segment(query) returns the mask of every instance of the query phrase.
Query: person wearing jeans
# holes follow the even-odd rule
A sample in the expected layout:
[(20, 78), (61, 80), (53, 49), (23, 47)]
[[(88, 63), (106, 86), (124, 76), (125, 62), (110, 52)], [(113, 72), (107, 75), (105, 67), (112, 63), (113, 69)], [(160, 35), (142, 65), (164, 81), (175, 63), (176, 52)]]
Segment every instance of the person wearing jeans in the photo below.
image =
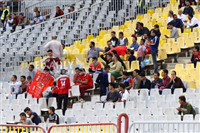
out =
[(154, 67), (154, 72), (158, 72), (157, 60), (158, 50), (159, 42), (159, 38), (160, 37), (156, 36), (156, 32), (157, 31), (153, 30), (151, 31), (151, 35), (153, 39), (152, 43), (150, 44), (151, 48), (151, 53), (153, 61)]

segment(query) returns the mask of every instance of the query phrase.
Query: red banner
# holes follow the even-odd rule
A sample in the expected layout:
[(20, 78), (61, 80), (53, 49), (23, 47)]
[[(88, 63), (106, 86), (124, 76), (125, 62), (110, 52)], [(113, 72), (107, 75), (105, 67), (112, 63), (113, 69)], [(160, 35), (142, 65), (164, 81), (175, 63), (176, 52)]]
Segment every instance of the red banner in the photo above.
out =
[(32, 96), (38, 99), (42, 96), (42, 92), (44, 92), (49, 86), (53, 85), (54, 79), (49, 73), (45, 73), (41, 71), (37, 70), (37, 71), (34, 78), (32, 82), (29, 90), (29, 94), (32, 94)]

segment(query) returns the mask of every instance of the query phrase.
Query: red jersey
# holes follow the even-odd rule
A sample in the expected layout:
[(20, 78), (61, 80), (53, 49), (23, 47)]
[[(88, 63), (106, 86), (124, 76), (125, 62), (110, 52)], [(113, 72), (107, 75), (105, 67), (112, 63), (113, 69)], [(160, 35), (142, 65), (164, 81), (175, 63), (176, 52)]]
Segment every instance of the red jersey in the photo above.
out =
[(58, 88), (57, 87), (54, 89), (52, 89), (52, 93), (58, 93)]
[(92, 62), (89, 66), (90, 69), (92, 69), (92, 71), (101, 71), (101, 65), (99, 61), (98, 63), (95, 67), (93, 63)]
[(29, 87), (30, 89), (31, 84), (27, 83), (27, 87), (26, 91), (28, 94), (29, 91)]
[[(78, 75), (77, 78), (77, 80), (81, 81), (82, 77), (81, 79), (82, 75)], [(81, 84), (81, 83), (77, 81), (76, 80), (74, 84), (77, 85)], [(73, 80), (76, 76), (76, 73), (73, 78)]]
[(62, 76), (58, 78), (58, 89), (57, 93), (60, 94), (68, 94), (69, 89), (71, 89), (70, 82), (70, 81), (69, 77), (65, 76)]
[(200, 58), (200, 52), (199, 50), (198, 54), (193, 53), (194, 57), (194, 59), (195, 59), (199, 60)]
[(56, 65), (56, 62), (59, 66), (61, 62), (61, 61), (58, 57), (56, 58), (47, 58), (45, 61), (45, 68), (44, 69), (48, 68), (49, 69), (51, 70), (49, 71), (53, 71)]
[(113, 51), (111, 50), (116, 50), (117, 51), (117, 55), (122, 56), (124, 56), (126, 53), (127, 47), (125, 46), (118, 46), (120, 47), (116, 47), (110, 50), (109, 52)]
[(150, 46), (146, 46), (145, 55), (150, 54), (151, 54), (151, 47)]
[(92, 78), (90, 74), (87, 73), (81, 77), (81, 81), (86, 81), (87, 78), (88, 82), (87, 85), (89, 85), (92, 89), (93, 87), (93, 82)]

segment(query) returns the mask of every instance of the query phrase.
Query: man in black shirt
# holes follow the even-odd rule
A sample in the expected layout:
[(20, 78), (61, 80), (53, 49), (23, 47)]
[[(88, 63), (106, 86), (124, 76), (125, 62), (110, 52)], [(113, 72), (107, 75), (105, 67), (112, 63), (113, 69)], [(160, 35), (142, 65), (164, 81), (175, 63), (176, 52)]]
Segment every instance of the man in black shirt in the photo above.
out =
[(184, 9), (183, 14), (187, 14), (186, 15), (190, 14), (194, 14), (194, 11), (192, 7), (191, 8), (191, 4), (188, 0), (186, 3), (186, 7)]
[(112, 38), (108, 41), (112, 42), (112, 46), (115, 47), (119, 46), (120, 44), (120, 42), (116, 36), (116, 32), (114, 31), (111, 32), (111, 36)]
[(55, 112), (55, 108), (53, 107), (49, 107), (49, 123), (54, 123), (59, 124), (59, 117)]
[(144, 27), (143, 23), (140, 22), (138, 26), (138, 33), (137, 37), (143, 36), (144, 34), (148, 34), (149, 36), (149, 29), (146, 27)]
[[(161, 33), (159, 29), (159, 25), (155, 24), (157, 25), (154, 25), (154, 29), (153, 29), (150, 31), (155, 30), (156, 37), (157, 35), (160, 39)], [(150, 39), (154, 39), (153, 38), (150, 34)]]
[[(105, 63), (103, 61), (102, 63), (104, 66), (109, 65), (112, 62), (112, 54), (111, 53), (106, 54), (106, 56), (105, 55), (101, 55), (101, 57), (105, 61)], [(105, 56), (105, 57), (104, 57)]]
[(107, 95), (106, 101), (101, 101), (104, 102), (113, 102), (113, 103), (118, 101), (119, 103), (120, 99), (120, 96), (118, 91), (116, 90), (115, 89), (115, 83), (109, 83), (109, 90), (110, 90)]
[(141, 82), (140, 83), (139, 90), (142, 89), (144, 89), (145, 88), (150, 90), (151, 88), (151, 84), (150, 80), (145, 77), (145, 73), (143, 72), (141, 72), (140, 75)]
[(40, 118), (36, 112), (32, 112), (32, 110), (28, 107), (27, 106), (24, 110), (24, 111), (28, 116), (29, 114), (29, 118), (33, 121), (31, 122), (35, 123), (37, 126), (40, 122), (41, 124), (41, 119)]

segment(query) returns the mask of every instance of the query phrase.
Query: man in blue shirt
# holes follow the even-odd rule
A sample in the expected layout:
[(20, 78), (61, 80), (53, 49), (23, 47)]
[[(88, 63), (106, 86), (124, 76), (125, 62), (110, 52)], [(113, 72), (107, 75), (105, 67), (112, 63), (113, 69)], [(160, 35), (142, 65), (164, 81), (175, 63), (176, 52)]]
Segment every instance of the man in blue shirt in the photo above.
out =
[(186, 15), (190, 14), (194, 14), (194, 11), (192, 7), (191, 6), (190, 2), (188, 0), (186, 3), (186, 7), (184, 9), (183, 14), (187, 14)]
[(183, 33), (183, 23), (181, 19), (178, 19), (176, 14), (173, 15), (173, 20), (170, 22), (172, 23), (174, 27), (179, 28), (180, 28)]
[(157, 72), (155, 72), (154, 75), (154, 79), (151, 84), (151, 88), (159, 89), (162, 84), (162, 79), (158, 77), (161, 75)]
[(36, 112), (32, 112), (32, 110), (28, 107), (27, 106), (24, 110), (24, 111), (29, 117), (32, 121), (34, 123), (37, 125), (40, 123), (41, 123), (41, 119), (40, 118)]
[(133, 48), (135, 52), (136, 50), (137, 52), (137, 48), (138, 49), (140, 45), (137, 41), (137, 37), (135, 36), (131, 36), (133, 37), (132, 42), (133, 42), (130, 46), (130, 48)]
[(152, 57), (154, 66), (154, 72), (158, 72), (157, 59), (158, 51), (159, 41), (159, 37), (156, 36), (156, 32), (157, 31), (153, 30), (151, 31), (151, 35), (153, 39), (153, 43), (150, 44)]
[(96, 80), (96, 84), (97, 82), (100, 86), (100, 97), (106, 95), (107, 94), (107, 90), (109, 83), (108, 79), (108, 75), (110, 68), (110, 66), (106, 65), (103, 72), (99, 74)]

